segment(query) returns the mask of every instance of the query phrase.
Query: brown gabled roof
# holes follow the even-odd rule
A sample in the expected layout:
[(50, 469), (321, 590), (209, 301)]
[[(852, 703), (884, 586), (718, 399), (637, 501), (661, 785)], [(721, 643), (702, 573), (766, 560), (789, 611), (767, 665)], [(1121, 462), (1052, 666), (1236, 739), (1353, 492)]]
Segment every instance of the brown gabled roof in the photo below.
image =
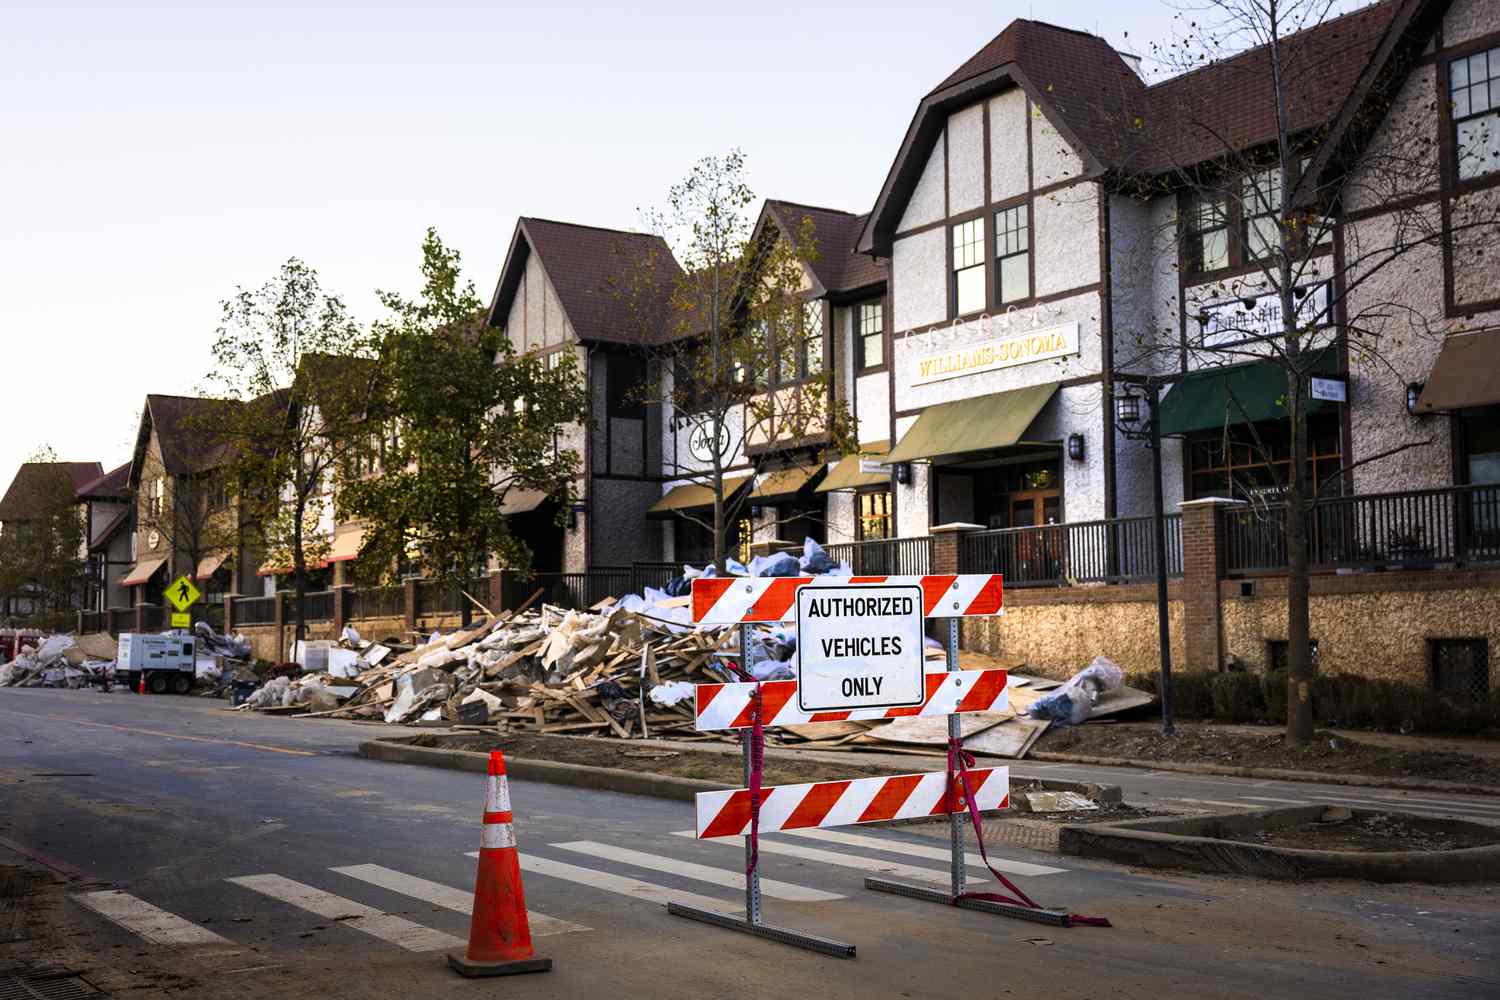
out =
[(784, 233), (794, 237), (802, 231), (803, 219), (811, 220), (817, 244), (817, 256), (810, 266), (814, 275), (825, 291), (831, 293), (849, 292), (885, 283), (887, 276), (886, 263), (853, 252), (868, 216), (777, 199), (767, 199), (763, 210), (776, 219)]
[(76, 490), (75, 498), (79, 500), (114, 500), (126, 498), (129, 482), (130, 463), (126, 462), (112, 470), (94, 478)]
[[(1012, 86), (1021, 86), (1084, 161), (1086, 172), (1159, 175), (1253, 148), (1275, 139), (1276, 127), (1265, 48), (1252, 49), (1147, 87), (1106, 40), (1087, 33), (1029, 20), (1015, 20), (921, 100), (856, 249), (860, 254), (887, 253), (890, 239), (949, 113)], [(1424, 0), (1384, 0), (1281, 39), (1292, 131), (1300, 133), (1335, 120), (1401, 11)]]
[(503, 326), (531, 253), (536, 253), (574, 332), (580, 341), (626, 344), (638, 344), (658, 338), (661, 334), (642, 333), (642, 326), (659, 327), (661, 323), (645, 323), (632, 312), (664, 316), (667, 300), (683, 272), (661, 236), (527, 217), (520, 218), (489, 311), (490, 326)]
[(51, 491), (56, 488), (58, 474), (64, 477), (76, 496), (78, 489), (102, 475), (102, 465), (97, 462), (28, 462), (21, 465), (6, 492), (0, 499), (0, 521), (25, 520), (46, 514)]
[[(1136, 145), (1141, 156), (1136, 168), (1156, 173), (1193, 165), (1275, 141), (1277, 130), (1268, 50), (1264, 45), (1165, 80), (1149, 88), (1151, 114)], [(1280, 48), (1290, 130), (1295, 134), (1329, 123), (1339, 111), (1403, 5), (1395, 0), (1384, 0), (1282, 38)]]
[[(147, 429), (154, 429), (159, 441), (165, 470), (170, 476), (206, 471), (223, 463), (229, 456), (232, 446), (227, 435), (213, 433), (213, 429), (235, 408), (246, 405), (238, 401), (212, 398), (148, 394), (142, 422), (142, 440), (138, 442), (137, 455), (143, 454)], [(140, 470), (133, 465), (130, 478), (133, 486), (139, 486)]]

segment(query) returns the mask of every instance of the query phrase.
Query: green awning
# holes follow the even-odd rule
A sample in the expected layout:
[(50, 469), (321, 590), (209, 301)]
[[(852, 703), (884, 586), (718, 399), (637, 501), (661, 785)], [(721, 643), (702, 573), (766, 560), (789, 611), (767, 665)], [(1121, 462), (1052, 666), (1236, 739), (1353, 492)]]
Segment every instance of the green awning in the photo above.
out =
[[(1240, 365), (1192, 372), (1176, 383), (1161, 401), (1161, 434), (1180, 434), (1223, 427), (1226, 423), (1235, 424), (1284, 419), (1288, 416), (1286, 373), (1278, 363), (1258, 361)], [(1337, 355), (1332, 350), (1324, 352), (1312, 371), (1321, 375), (1337, 374)], [(1313, 399), (1304, 392), (1304, 413), (1317, 413), (1335, 404)]]
[(891, 446), (887, 440), (861, 446), (861, 453), (844, 456), (816, 489), (817, 493), (857, 489), (861, 487), (889, 484), (890, 474), (889, 469), (879, 472), (865, 472), (861, 470), (861, 461), (878, 461), (885, 464), (885, 455)]
[(947, 455), (1009, 447), (1017, 444), (1037, 415), (1052, 398), (1058, 388), (1055, 382), (983, 396), (942, 403), (925, 409), (886, 459), (886, 463), (898, 463)]
[(750, 499), (758, 501), (769, 501), (796, 494), (823, 471), (824, 465), (819, 464), (808, 466), (797, 466), (765, 473), (760, 476), (757, 484), (750, 494)]
[[(672, 488), (652, 505), (648, 510), (648, 516), (669, 516), (681, 511), (712, 507), (714, 503), (714, 492), (709, 486), (692, 483), (686, 483)], [(727, 501), (752, 478), (748, 474), (734, 477), (725, 477), (723, 481), (724, 496)]]

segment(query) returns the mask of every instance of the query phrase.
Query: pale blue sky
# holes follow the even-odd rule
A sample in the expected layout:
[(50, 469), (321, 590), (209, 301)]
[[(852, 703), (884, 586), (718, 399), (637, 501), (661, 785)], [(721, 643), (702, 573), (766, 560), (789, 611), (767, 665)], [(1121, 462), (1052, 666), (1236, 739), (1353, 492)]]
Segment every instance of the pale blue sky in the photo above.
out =
[(1127, 30), (1136, 51), (1168, 34), (1173, 10), (1157, 0), (1054, 0), (1050, 3), (789, 4), (747, 3), (723, 12), (705, 3), (482, 5), (222, 4), (5, 4), (0, 26), (0, 485), (29, 451), (47, 441), (67, 460), (126, 461), (145, 393), (190, 393), (206, 372), (219, 303), (240, 284), (259, 285), (290, 255), (302, 256), (365, 319), (377, 314), (373, 288), (412, 288), (423, 230), (431, 224), (464, 255), (468, 273), (487, 298), (518, 214), (621, 227), (636, 226), (639, 206), (656, 205), (697, 156), (738, 145), (747, 152), (756, 193), (856, 211), (871, 206), (918, 98), (1013, 19), (1028, 16), (1099, 33), (1119, 47)]

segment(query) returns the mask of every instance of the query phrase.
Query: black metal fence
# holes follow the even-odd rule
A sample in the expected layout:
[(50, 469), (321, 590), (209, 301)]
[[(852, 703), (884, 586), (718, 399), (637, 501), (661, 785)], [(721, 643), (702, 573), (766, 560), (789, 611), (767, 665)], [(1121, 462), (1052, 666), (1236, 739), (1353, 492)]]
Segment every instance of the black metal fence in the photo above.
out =
[(374, 588), (352, 589), (345, 592), (346, 608), (344, 617), (348, 620), (358, 619), (363, 620), (381, 618), (403, 618), (405, 613), (405, 592), (403, 586), (391, 586)]
[(140, 621), (143, 631), (160, 631), (164, 624), (164, 615), (162, 605), (143, 605), (141, 609)]
[[(1457, 566), (1500, 562), (1500, 485), (1493, 484), (1347, 496), (1319, 501), (1306, 514), (1311, 569), (1361, 568), (1422, 568), (1446, 565)], [(1225, 519), (1226, 572), (1235, 574), (1284, 571), (1289, 562), (1285, 538), (1287, 508), (1281, 505), (1230, 510)]]
[(244, 625), (271, 624), (276, 621), (276, 614), (278, 595), (257, 597), (242, 597), (233, 599), (233, 620), (236, 627)]
[(84, 634), (109, 631), (109, 617), (108, 612), (81, 612), (79, 624), (80, 632)]
[(330, 590), (305, 593), (302, 600), (303, 618), (305, 622), (320, 621), (330, 621), (334, 619), (334, 602), (336, 593)]
[(920, 537), (872, 540), (858, 542), (830, 544), (824, 547), (829, 556), (837, 562), (848, 564), (855, 575), (925, 575), (931, 572), (932, 558), (932, 541), (929, 535)]
[[(1155, 579), (1157, 567), (1153, 517), (1138, 517), (1042, 526), (987, 530), (963, 536), (959, 550), (959, 571), (967, 573), (1002, 573), (1007, 587), (1056, 586), (1102, 582), (1137, 582)], [(1169, 514), (1164, 517), (1167, 576), (1182, 576), (1181, 514)]]

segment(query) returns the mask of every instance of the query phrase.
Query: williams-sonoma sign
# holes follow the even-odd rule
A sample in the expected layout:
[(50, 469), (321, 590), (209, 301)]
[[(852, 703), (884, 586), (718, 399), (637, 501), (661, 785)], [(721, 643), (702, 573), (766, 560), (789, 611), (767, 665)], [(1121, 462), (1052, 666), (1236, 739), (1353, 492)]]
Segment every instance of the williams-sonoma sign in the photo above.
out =
[[(1067, 323), (1052, 327), (1005, 335), (970, 343), (959, 343), (949, 349), (917, 356), (913, 362), (911, 384), (918, 385), (1049, 359), (1073, 355), (1079, 352), (1078, 323)], [(991, 320), (986, 317), (951, 327), (961, 338), (972, 333), (991, 333)]]

